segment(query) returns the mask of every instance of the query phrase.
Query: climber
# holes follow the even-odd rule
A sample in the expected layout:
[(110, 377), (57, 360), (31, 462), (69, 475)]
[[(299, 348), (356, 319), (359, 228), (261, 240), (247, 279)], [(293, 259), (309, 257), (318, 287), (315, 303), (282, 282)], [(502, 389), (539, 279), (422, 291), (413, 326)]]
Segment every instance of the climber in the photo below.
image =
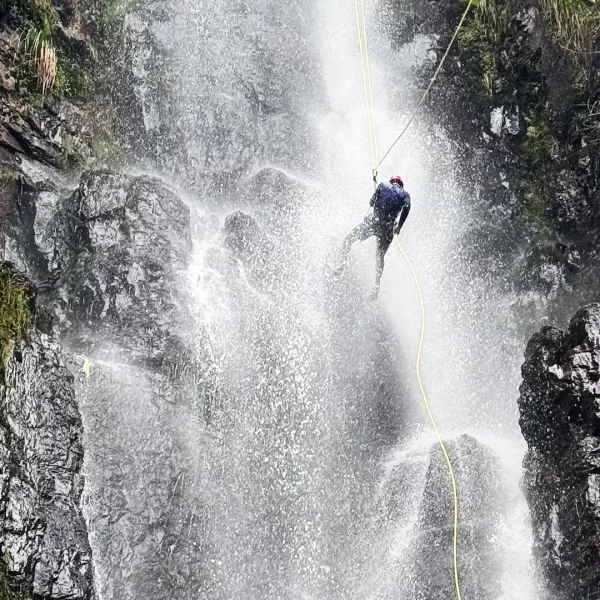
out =
[(372, 236), (377, 236), (376, 273), (375, 286), (370, 298), (376, 299), (379, 293), (380, 281), (383, 272), (385, 255), (395, 235), (399, 233), (408, 216), (410, 209), (410, 195), (404, 189), (403, 179), (399, 176), (394, 176), (388, 182), (380, 183), (370, 201), (371, 210), (365, 218), (363, 222), (354, 228), (345, 239), (342, 250), (343, 261), (336, 271), (340, 274), (346, 268), (348, 254), (353, 243), (357, 241), (363, 241)]

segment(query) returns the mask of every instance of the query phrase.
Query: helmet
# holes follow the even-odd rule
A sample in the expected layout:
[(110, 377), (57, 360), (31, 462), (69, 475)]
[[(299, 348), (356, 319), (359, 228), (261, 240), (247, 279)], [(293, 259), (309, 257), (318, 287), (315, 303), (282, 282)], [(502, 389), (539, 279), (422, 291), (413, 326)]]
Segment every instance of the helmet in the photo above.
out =
[(393, 176), (390, 180), (390, 183), (394, 184), (395, 183), (400, 185), (403, 186), (403, 182), (402, 178), (398, 175), (395, 175), (397, 176)]

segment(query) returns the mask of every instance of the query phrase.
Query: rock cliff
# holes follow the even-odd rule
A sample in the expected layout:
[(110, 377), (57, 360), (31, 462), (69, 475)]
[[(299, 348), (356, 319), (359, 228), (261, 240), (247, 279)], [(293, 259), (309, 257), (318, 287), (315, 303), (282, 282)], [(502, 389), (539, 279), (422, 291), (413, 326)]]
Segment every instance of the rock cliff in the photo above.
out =
[[(91, 555), (86, 526), (81, 509), (83, 448), (82, 443), (83, 427), (75, 394), (74, 377), (65, 365), (65, 359), (59, 345), (49, 336), (38, 331), (33, 323), (35, 308), (31, 290), (24, 279), (4, 264), (0, 282), (3, 376), (0, 385), (0, 551), (3, 563), (2, 586), (8, 597), (14, 592), (46, 599), (86, 600), (94, 597)], [(9, 331), (9, 314), (21, 311), (30, 315), (20, 322), (27, 326)]]
[(600, 562), (600, 447), (598, 435), (600, 430), (599, 410), (600, 400), (600, 304), (592, 304), (579, 311), (573, 318), (566, 332), (547, 326), (534, 336), (527, 347), (519, 405), (521, 413), (521, 427), (529, 447), (525, 462), (525, 489), (531, 507), (536, 551), (553, 598), (568, 599), (591, 597), (596, 591), (600, 582), (598, 566)]

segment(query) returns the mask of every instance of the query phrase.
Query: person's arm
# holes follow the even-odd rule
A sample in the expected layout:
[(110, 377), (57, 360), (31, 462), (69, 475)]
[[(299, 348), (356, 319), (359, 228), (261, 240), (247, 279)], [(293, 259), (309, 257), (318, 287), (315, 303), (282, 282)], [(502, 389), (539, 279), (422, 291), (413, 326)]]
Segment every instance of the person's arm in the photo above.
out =
[(370, 200), (370, 206), (373, 207), (375, 206), (376, 202), (379, 192), (381, 185), (382, 184), (380, 184), (375, 191), (373, 195)]
[(406, 199), (404, 204), (399, 213), (396, 221), (396, 225), (393, 232), (397, 235), (400, 231), (409, 214), (411, 206), (410, 195), (406, 192)]

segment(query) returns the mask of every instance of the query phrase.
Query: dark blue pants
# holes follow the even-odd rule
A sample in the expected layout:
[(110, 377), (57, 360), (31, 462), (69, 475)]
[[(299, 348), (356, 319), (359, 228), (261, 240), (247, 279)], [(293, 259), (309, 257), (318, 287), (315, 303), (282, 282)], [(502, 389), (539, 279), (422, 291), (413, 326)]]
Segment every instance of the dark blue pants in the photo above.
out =
[(393, 240), (394, 234), (394, 225), (393, 221), (384, 221), (380, 219), (374, 214), (369, 214), (364, 221), (353, 229), (344, 240), (343, 249), (343, 259), (345, 260), (353, 244), (357, 241), (363, 241), (372, 236), (377, 236), (376, 268), (376, 288), (379, 288), (380, 281), (384, 267), (385, 254)]

